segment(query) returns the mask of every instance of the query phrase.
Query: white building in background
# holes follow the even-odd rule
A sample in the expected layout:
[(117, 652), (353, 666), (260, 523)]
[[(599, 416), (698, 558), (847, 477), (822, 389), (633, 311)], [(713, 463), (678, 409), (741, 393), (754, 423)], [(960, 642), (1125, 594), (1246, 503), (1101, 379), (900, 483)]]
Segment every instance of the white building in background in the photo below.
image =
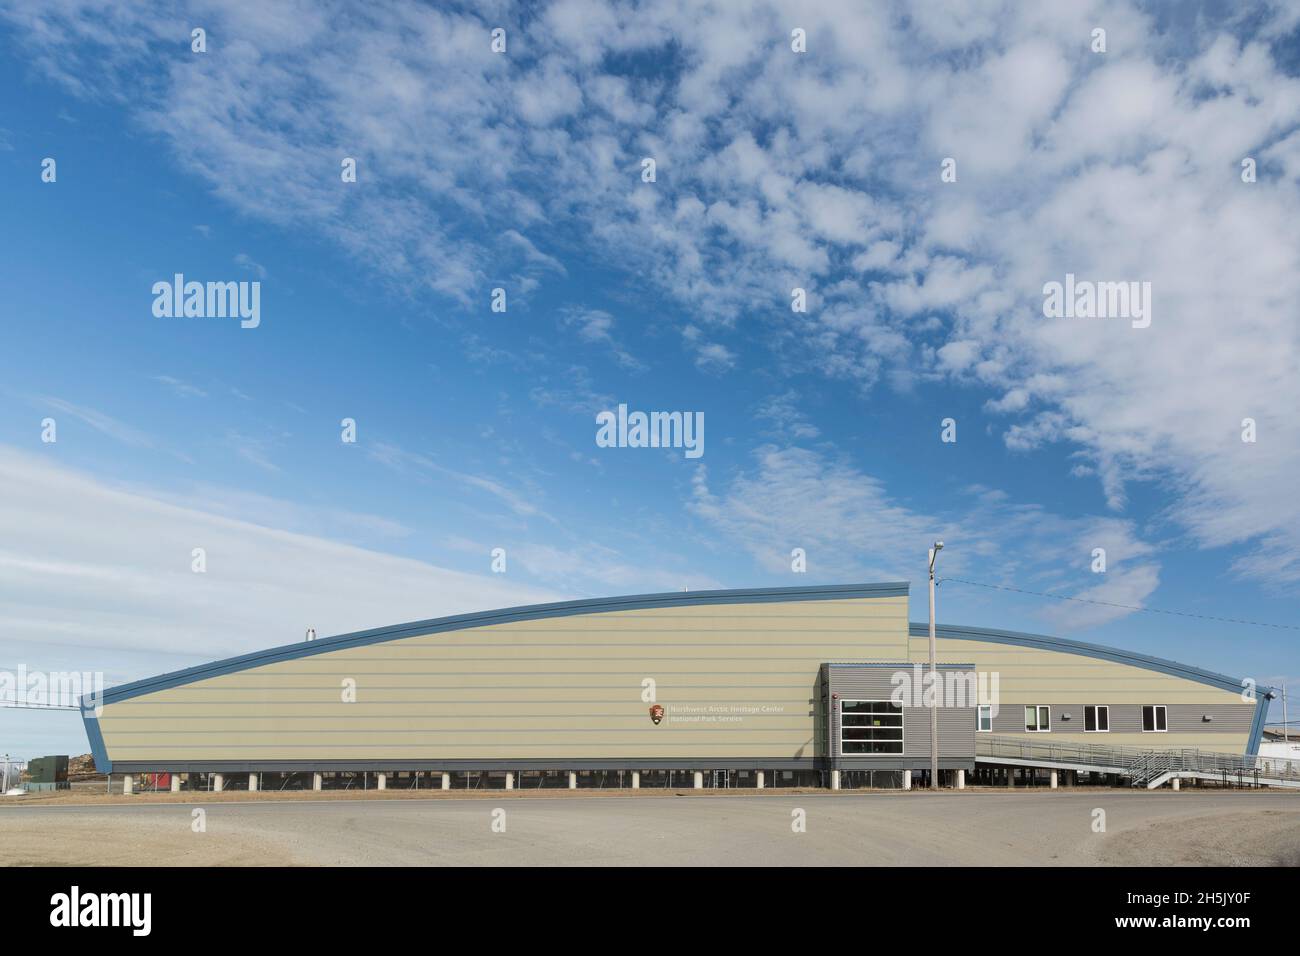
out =
[(1264, 729), (1259, 748), (1259, 757), (1265, 759), (1269, 758), (1278, 759), (1300, 760), (1300, 730), (1292, 729), (1288, 733), (1281, 727), (1273, 727)]

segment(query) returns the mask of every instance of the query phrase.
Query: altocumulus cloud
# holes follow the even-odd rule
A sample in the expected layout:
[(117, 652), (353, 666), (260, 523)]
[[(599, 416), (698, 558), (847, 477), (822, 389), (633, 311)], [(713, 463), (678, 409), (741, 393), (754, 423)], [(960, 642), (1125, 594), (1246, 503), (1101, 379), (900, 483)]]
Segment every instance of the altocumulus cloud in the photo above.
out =
[[(550, 3), (512, 33), (509, 57), (493, 56), (484, 37), (494, 24), (524, 22), (510, 7), (491, 18), (400, 3), (201, 6), (222, 53), (159, 68), (192, 18), (182, 8), (65, 2), (2, 8), (46, 70), (82, 97), (116, 97), (222, 197), (245, 213), (288, 225), (312, 225), (382, 273), (466, 304), (486, 285), (485, 266), (508, 250), (540, 273), (555, 272), (541, 235), (566, 235), (618, 267), (633, 263), (691, 317), (682, 341), (701, 367), (719, 375), (742, 361), (737, 318), (746, 314), (745, 339), (771, 340), (790, 368), (856, 382), (864, 391), (943, 380), (988, 393), (987, 409), (1015, 449), (1064, 442), (1082, 454), (1116, 512), (1134, 481), (1164, 481), (1171, 516), (1199, 546), (1245, 545), (1235, 570), (1287, 587), (1300, 581), (1300, 500), (1291, 491), (1300, 463), (1300, 331), (1293, 314), (1300, 291), (1299, 80), (1274, 55), (1298, 23), (1294, 8), (1268, 4), (1170, 21), (1129, 3), (819, 4), (793, 11), (774, 3)], [(1043, 319), (1040, 288), (1065, 274), (1152, 282), (1152, 327)], [(372, 190), (334, 190), (339, 144), (350, 142)], [(644, 155), (659, 161), (655, 189), (628, 188)], [(1091, 53), (1087, 38), (1102, 23), (1113, 38), (1107, 54)], [(788, 298), (794, 286), (809, 289), (810, 311), (792, 316)], [(1242, 184), (1237, 170), (1243, 156), (1259, 160), (1259, 182)], [(1238, 430), (1245, 416), (1258, 421), (1259, 442), (1244, 446)], [(789, 53), (791, 26), (807, 30), (808, 54)], [(958, 159), (958, 182), (939, 183), (940, 158)]]

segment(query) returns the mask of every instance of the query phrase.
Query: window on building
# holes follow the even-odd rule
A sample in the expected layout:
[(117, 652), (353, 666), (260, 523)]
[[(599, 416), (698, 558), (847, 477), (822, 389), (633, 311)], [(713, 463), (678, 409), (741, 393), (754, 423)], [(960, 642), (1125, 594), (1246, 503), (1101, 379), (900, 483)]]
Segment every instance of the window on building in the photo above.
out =
[(1048, 732), (1050, 728), (1050, 714), (1048, 705), (1025, 705), (1025, 717), (1026, 731), (1033, 732)]
[(901, 706), (889, 701), (868, 701), (842, 700), (840, 704), (841, 720), (841, 755), (883, 754), (903, 754), (903, 714)]
[(1084, 711), (1085, 724), (1084, 728), (1085, 732), (1109, 732), (1109, 726), (1108, 705), (1085, 705)]
[(1143, 732), (1167, 732), (1167, 709), (1165, 705), (1143, 705), (1142, 710), (1142, 726)]
[(992, 732), (992, 705), (979, 705), (977, 713), (977, 730), (981, 732)]

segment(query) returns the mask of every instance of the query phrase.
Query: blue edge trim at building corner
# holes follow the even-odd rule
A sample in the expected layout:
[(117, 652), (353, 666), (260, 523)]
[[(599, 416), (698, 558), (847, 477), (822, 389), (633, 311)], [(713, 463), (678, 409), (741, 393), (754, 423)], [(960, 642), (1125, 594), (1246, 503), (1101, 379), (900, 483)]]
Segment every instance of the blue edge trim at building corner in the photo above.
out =
[[(835, 585), (658, 593), (531, 605), (451, 616), (372, 629), (271, 648), (124, 684), (106, 691), (98, 702), (102, 705), (266, 664), (313, 656), (345, 648), (504, 623), (614, 611), (743, 603), (846, 599), (870, 597), (907, 597), (910, 589), (907, 582), (875, 584)], [(1242, 681), (1183, 664), (1103, 646), (1032, 634), (947, 625), (936, 628), (937, 635), (1035, 647), (1110, 660), (1150, 669), (1228, 689), (1241, 689)], [(82, 699), (82, 718), (98, 772), (112, 772), (93, 701), (89, 696)], [(1256, 710), (1247, 754), (1257, 753), (1267, 707), (1260, 705)], [(928, 624), (909, 624), (910, 636), (928, 635)], [(1260, 697), (1271, 700), (1271, 689), (1259, 688)]]

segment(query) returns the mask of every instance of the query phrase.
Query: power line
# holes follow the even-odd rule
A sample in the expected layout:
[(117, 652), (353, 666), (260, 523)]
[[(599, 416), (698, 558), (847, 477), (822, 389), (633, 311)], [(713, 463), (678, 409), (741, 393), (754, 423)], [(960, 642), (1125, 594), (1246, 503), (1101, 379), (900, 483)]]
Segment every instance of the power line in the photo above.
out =
[(1141, 612), (1162, 614), (1194, 618), (1218, 622), (1293, 630), (1300, 630), (1300, 626), (1271, 623), (1212, 616), (1189, 612), (1143, 607), (1034, 591), (1010, 586), (990, 584), (949, 577), (944, 577), (940, 583), (951, 581), (981, 587), (1056, 599), (1124, 609)]
[(0, 708), (11, 709), (59, 710), (81, 711), (80, 704), (31, 703), (8, 699), (0, 699)]

